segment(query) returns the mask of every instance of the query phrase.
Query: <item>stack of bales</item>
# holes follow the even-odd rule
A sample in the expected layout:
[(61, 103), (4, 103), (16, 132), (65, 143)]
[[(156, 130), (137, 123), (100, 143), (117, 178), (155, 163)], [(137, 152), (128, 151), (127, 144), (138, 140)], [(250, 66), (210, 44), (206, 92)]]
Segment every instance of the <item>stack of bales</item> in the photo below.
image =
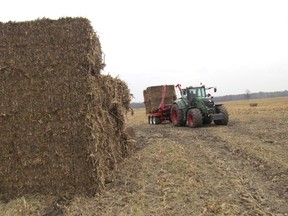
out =
[[(147, 114), (155, 112), (159, 107), (161, 103), (162, 99), (163, 91), (164, 86), (162, 85), (158, 86), (154, 86), (148, 87), (143, 91), (145, 108)], [(176, 96), (175, 89), (174, 85), (166, 85), (166, 95), (164, 101), (165, 104), (172, 104), (173, 101), (176, 100)]]
[(29, 22), (15, 23), (0, 23), (0, 198), (8, 199), (25, 194), (33, 194), (37, 193), (54, 195), (93, 194), (99, 191), (109, 179), (110, 172), (122, 158), (127, 156), (131, 152), (133, 143), (125, 132), (124, 127), (124, 116), (130, 108), (130, 93), (126, 84), (121, 80), (99, 74), (100, 70), (104, 67), (100, 42), (89, 21), (83, 18), (65, 18), (57, 20), (43, 19)]

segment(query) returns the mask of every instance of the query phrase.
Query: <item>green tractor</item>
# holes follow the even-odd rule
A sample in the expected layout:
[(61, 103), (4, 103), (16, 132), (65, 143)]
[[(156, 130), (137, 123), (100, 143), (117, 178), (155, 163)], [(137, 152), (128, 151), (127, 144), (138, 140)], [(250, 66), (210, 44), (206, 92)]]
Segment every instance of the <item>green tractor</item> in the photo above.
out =
[(206, 90), (213, 88), (215, 93), (218, 89), (211, 87), (207, 88), (203, 85), (199, 87), (188, 87), (184, 89), (179, 88), (182, 97), (173, 102), (171, 109), (171, 120), (174, 126), (185, 126), (186, 124), (190, 127), (194, 128), (196, 127), (200, 127), (204, 124), (210, 124), (213, 120), (216, 125), (227, 125), (228, 123), (229, 117), (227, 109), (221, 104), (215, 104), (210, 94), (206, 94)]

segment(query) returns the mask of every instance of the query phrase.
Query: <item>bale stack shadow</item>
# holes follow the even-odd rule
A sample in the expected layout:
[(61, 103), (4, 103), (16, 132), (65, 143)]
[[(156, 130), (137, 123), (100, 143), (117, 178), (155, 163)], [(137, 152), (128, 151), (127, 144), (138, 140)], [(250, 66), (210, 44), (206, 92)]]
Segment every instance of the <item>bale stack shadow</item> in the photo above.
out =
[(134, 143), (125, 132), (125, 115), (130, 109), (130, 102), (131, 96), (127, 85), (121, 79), (99, 74), (105, 65), (102, 59), (101, 44), (89, 21), (84, 18), (63, 18), (58, 20), (41, 19), (34, 21), (16, 23), (12, 22), (0, 23), (0, 199), (9, 199), (27, 194), (70, 195), (79, 194), (92, 195), (100, 191), (108, 180), (112, 179), (110, 170), (115, 168), (120, 161), (131, 153)]

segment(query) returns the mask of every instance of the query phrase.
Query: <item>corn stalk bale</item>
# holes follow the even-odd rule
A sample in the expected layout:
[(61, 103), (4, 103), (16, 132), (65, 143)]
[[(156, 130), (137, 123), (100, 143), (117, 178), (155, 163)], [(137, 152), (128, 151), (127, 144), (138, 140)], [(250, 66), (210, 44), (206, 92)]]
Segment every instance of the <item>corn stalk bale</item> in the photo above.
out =
[(125, 126), (125, 114), (130, 110), (130, 92), (127, 85), (117, 78), (101, 75), (100, 71), (105, 65), (102, 59), (101, 44), (89, 21), (84, 18), (64, 18), (57, 20), (41, 19), (33, 21), (16, 23), (14, 22), (0, 23), (0, 199), (9, 199), (27, 194), (71, 195), (78, 194), (92, 195), (104, 188), (106, 182), (112, 178), (110, 170), (115, 168), (120, 161), (132, 152), (133, 144), (124, 130)]

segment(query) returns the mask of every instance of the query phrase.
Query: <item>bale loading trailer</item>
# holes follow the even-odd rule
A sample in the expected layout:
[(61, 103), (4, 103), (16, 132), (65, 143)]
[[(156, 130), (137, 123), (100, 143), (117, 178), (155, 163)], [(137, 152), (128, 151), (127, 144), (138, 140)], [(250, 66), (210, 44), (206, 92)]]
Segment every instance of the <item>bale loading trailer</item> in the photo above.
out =
[(146, 113), (148, 117), (148, 123), (151, 124), (159, 124), (165, 121), (170, 121), (171, 123), (171, 109), (173, 101), (175, 101), (176, 98), (175, 87), (174, 85), (164, 85), (162, 86), (155, 86), (149, 87), (143, 92), (144, 96), (144, 102), (146, 110)]

